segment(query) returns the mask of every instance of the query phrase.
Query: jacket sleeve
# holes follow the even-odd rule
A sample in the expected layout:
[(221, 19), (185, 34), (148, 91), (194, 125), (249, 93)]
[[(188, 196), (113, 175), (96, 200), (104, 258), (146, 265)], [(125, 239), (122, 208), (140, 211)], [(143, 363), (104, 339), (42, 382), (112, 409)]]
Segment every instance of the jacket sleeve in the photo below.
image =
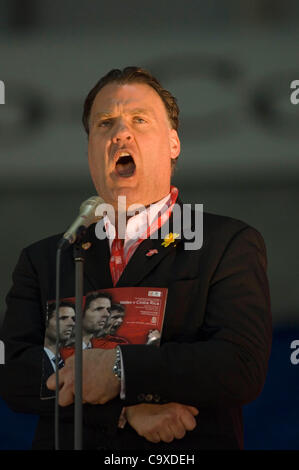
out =
[(40, 396), (44, 333), (44, 326), (38, 279), (26, 251), (23, 250), (13, 274), (13, 285), (6, 298), (7, 310), (1, 330), (0, 337), (5, 346), (5, 364), (0, 369), (0, 395), (15, 412), (26, 412), (36, 414), (50, 413), (54, 406), (54, 400), (41, 400)]
[(266, 273), (267, 262), (265, 245), (262, 236), (254, 229), (248, 226), (231, 237), (209, 281), (209, 285), (204, 320), (201, 330), (201, 339), (188, 343), (166, 342), (159, 348), (141, 345), (122, 347), (122, 352), (125, 374), (126, 399), (128, 404), (154, 400), (155, 402), (172, 401), (203, 407), (238, 406), (248, 403), (259, 395), (264, 385), (271, 346), (272, 331), (269, 289)]

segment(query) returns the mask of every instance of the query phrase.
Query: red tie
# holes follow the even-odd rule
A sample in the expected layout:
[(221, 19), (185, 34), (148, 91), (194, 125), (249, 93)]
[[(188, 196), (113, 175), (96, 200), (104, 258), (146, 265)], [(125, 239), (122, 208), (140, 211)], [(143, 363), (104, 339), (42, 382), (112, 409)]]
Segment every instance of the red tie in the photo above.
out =
[(125, 267), (124, 252), (124, 240), (120, 239), (116, 236), (112, 243), (111, 247), (110, 268), (113, 283), (114, 287), (117, 283)]

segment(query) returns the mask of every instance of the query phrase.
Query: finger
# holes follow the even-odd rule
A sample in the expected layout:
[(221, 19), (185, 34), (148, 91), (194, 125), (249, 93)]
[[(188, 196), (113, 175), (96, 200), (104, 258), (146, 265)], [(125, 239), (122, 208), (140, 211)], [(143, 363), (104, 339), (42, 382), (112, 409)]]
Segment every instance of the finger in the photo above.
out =
[(153, 433), (145, 433), (144, 436), (145, 439), (153, 443), (159, 443), (161, 440), (159, 434), (157, 433), (151, 432)]
[(159, 434), (161, 441), (168, 443), (172, 442), (174, 439), (174, 433), (169, 425), (165, 426), (159, 432)]
[(62, 406), (67, 406), (73, 403), (74, 401), (74, 395), (71, 387), (67, 386), (63, 386), (59, 392), (59, 405)]
[(184, 426), (181, 421), (178, 420), (175, 424), (171, 425), (171, 429), (173, 433), (175, 439), (181, 439), (185, 436), (186, 432), (186, 430)]
[(193, 416), (197, 416), (199, 414), (199, 410), (196, 408), (192, 406), (186, 406), (187, 409), (191, 412)]
[(190, 431), (194, 429), (196, 427), (197, 423), (194, 417), (188, 410), (184, 410), (181, 415), (180, 418), (180, 419), (186, 430)]

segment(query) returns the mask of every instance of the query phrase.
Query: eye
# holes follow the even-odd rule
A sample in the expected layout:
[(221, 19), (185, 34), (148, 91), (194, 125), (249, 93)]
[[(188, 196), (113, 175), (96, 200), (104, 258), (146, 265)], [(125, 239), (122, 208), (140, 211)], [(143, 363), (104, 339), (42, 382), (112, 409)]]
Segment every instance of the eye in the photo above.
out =
[(146, 123), (146, 121), (142, 118), (138, 116), (135, 116), (133, 119), (139, 123)]
[(104, 120), (100, 122), (99, 121), (98, 127), (107, 127), (111, 124), (111, 120), (109, 119), (105, 119), (107, 120)]

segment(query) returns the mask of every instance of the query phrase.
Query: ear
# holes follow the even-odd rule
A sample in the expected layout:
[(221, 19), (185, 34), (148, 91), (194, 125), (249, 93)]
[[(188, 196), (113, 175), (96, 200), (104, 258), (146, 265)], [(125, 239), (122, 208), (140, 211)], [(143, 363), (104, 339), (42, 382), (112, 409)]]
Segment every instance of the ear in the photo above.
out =
[(174, 159), (178, 157), (180, 153), (180, 141), (176, 130), (174, 129), (170, 129), (170, 141), (171, 155), (171, 159)]

